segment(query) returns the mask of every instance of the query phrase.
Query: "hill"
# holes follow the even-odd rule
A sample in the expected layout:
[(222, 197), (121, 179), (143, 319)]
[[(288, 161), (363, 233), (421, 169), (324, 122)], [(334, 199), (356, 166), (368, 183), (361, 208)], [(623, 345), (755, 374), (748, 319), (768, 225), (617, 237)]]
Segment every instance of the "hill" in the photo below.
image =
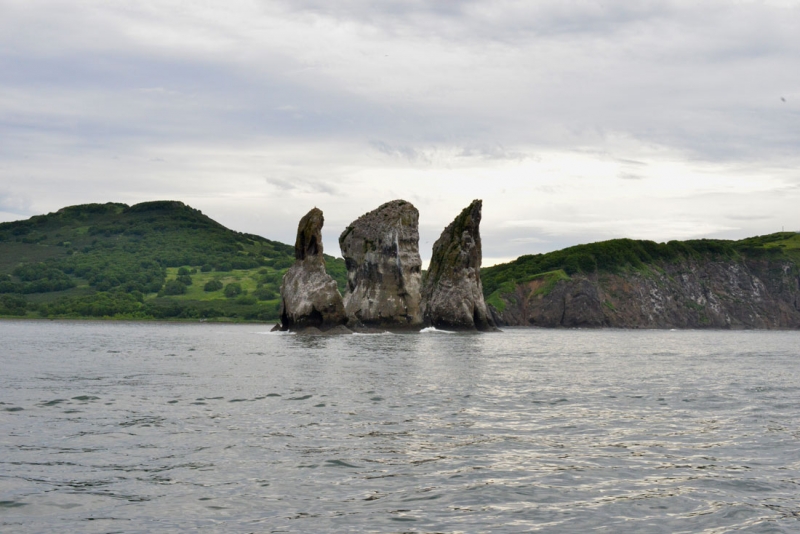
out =
[(671, 241), (667, 243), (621, 239), (577, 246), (545, 254), (523, 256), (512, 262), (483, 269), (481, 275), (487, 300), (502, 323), (509, 325), (691, 328), (708, 327), (731, 328), (800, 328), (800, 233), (782, 232), (738, 241), (709, 240)]
[[(78, 205), (25, 220), (0, 224), (0, 316), (65, 318), (104, 317), (135, 319), (185, 319), (274, 321), (278, 319), (279, 287), (284, 274), (294, 261), (294, 247), (257, 236), (233, 231), (179, 201), (154, 201), (131, 206), (117, 203)], [(800, 328), (800, 233), (784, 232), (735, 241), (721, 240), (671, 241), (667, 243), (621, 239), (575, 246), (552, 253), (522, 256), (513, 262), (481, 269), (485, 297), (499, 322), (506, 325), (643, 327)], [(346, 283), (345, 261), (326, 256), (327, 269), (343, 293)]]
[[(278, 318), (280, 279), (294, 260), (294, 247), (258, 236), (232, 231), (192, 208), (176, 201), (154, 201), (131, 206), (115, 203), (77, 205), (25, 220), (0, 224), (0, 315), (36, 317), (108, 317), (138, 319), (169, 318), (272, 321)], [(347, 281), (343, 260), (327, 256), (328, 270), (342, 288)]]

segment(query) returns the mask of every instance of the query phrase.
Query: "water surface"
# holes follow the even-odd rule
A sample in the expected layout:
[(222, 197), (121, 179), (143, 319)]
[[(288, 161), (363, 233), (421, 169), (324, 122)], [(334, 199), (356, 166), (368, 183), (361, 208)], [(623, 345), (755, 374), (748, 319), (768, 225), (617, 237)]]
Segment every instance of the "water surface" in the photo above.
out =
[(0, 330), (0, 532), (442, 532), (800, 532), (800, 332), (617, 331), (510, 329), (499, 335), (381, 335), (316, 338), (269, 334), (262, 326), (1, 321)]

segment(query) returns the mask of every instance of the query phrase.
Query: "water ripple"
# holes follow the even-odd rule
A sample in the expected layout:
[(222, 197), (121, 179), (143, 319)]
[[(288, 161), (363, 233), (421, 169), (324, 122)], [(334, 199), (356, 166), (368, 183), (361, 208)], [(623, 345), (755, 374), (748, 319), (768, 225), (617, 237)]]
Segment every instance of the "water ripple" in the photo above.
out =
[(17, 532), (352, 531), (387, 532), (584, 532), (795, 532), (800, 530), (800, 385), (799, 332), (659, 332), (510, 330), (501, 335), (381, 335), (307, 339), (300, 336), (263, 336), (246, 326), (35, 322), (0, 322), (5, 347), (0, 388), (0, 530)]

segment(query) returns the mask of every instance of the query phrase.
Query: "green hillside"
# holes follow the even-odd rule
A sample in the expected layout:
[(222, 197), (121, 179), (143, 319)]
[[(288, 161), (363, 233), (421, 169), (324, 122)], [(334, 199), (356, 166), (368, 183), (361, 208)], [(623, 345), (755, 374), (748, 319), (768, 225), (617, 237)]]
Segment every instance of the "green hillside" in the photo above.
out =
[[(78, 205), (26, 220), (0, 224), (0, 316), (65, 318), (72, 317), (105, 317), (139, 319), (193, 319), (274, 321), (278, 319), (279, 289), (283, 275), (294, 262), (294, 247), (253, 235), (232, 231), (185, 204), (174, 201), (155, 201), (130, 206), (116, 203)], [(630, 269), (644, 269), (665, 262), (714, 258), (753, 258), (788, 259), (800, 266), (800, 233), (784, 232), (735, 241), (721, 240), (671, 241), (667, 243), (622, 239), (576, 246), (545, 254), (525, 255), (512, 262), (482, 269), (481, 276), (487, 301), (501, 307), (500, 295), (513, 291), (516, 285), (538, 278), (546, 279), (541, 292), (578, 273), (619, 272)], [(326, 256), (328, 271), (344, 293), (346, 282), (345, 261)]]
[(768, 235), (744, 239), (739, 241), (703, 239), (662, 243), (640, 240), (618, 239), (576, 246), (544, 254), (526, 255), (508, 263), (481, 269), (481, 277), (487, 302), (502, 306), (498, 295), (512, 292), (517, 284), (528, 282), (536, 278), (546, 278), (545, 288), (551, 286), (561, 279), (566, 279), (577, 273), (611, 272), (616, 273), (628, 269), (639, 269), (662, 262), (679, 261), (689, 259), (727, 258), (734, 259), (745, 256), (753, 258), (764, 257), (775, 259), (786, 258), (800, 266), (800, 234), (793, 232), (782, 232)]
[[(36, 317), (108, 317), (138, 319), (164, 318), (273, 321), (278, 318), (279, 289), (283, 274), (294, 262), (294, 247), (257, 236), (229, 230), (191, 207), (175, 201), (155, 201), (130, 206), (114, 203), (72, 206), (47, 215), (36, 216), (26, 220), (0, 224), (0, 315)], [(329, 271), (343, 289), (346, 282), (346, 271), (343, 260), (326, 256)]]

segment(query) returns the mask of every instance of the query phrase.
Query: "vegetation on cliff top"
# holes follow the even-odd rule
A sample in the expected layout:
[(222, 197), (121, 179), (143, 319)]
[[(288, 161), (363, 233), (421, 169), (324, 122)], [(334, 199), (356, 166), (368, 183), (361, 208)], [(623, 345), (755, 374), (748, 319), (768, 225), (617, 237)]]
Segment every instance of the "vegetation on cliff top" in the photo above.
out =
[[(47, 215), (33, 217), (27, 220), (0, 224), (0, 315), (43, 317), (111, 317), (138, 319), (159, 318), (202, 318), (220, 320), (274, 320), (278, 318), (279, 290), (283, 274), (294, 262), (294, 247), (257, 236), (230, 230), (190, 207), (176, 201), (156, 201), (131, 206), (113, 203), (72, 206)], [(347, 282), (344, 261), (327, 256), (328, 269), (341, 288)]]
[(662, 262), (671, 262), (687, 260), (757, 258), (786, 259), (800, 265), (800, 234), (793, 232), (782, 232), (774, 234), (749, 238), (738, 241), (705, 239), (659, 243), (641, 240), (619, 239), (576, 246), (544, 254), (526, 255), (508, 263), (481, 269), (481, 277), (487, 302), (496, 303), (501, 301), (495, 293), (510, 293), (517, 284), (526, 283), (546, 273), (562, 272), (569, 276), (579, 273), (588, 274), (599, 272), (617, 273), (627, 269), (639, 269)]
[(482, 205), (481, 200), (476, 200), (463, 210), (443, 232), (434, 244), (429, 269), (426, 275), (426, 286), (435, 286), (443, 276), (458, 276), (464, 268), (474, 265), (480, 265), (480, 249), (476, 245), (470, 249), (462, 243), (462, 236), (466, 231), (473, 235), (477, 234), (480, 221)]

